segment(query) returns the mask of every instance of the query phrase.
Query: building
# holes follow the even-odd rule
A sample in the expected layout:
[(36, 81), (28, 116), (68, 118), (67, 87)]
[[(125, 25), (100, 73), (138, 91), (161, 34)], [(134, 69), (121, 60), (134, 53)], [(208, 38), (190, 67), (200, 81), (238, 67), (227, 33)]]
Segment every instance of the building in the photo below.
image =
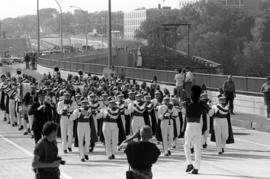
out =
[(138, 9), (133, 11), (124, 13), (124, 38), (127, 39), (134, 39), (135, 36), (135, 32), (140, 29), (141, 24), (147, 19), (147, 10), (145, 9)]
[(161, 6), (159, 3), (158, 8), (148, 9), (143, 8), (139, 9), (129, 12), (124, 13), (124, 38), (127, 39), (131, 40), (135, 39), (135, 37), (136, 31), (140, 30), (140, 28), (143, 22), (152, 17), (156, 16), (158, 13), (162, 13), (166, 12), (171, 11), (171, 7), (165, 6), (161, 8)]

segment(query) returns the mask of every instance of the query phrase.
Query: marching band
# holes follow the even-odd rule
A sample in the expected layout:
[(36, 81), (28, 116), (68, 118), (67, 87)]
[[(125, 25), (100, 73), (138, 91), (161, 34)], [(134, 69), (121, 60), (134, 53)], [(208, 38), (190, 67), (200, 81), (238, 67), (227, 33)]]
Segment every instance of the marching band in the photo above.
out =
[(223, 154), (226, 142), (230, 138), (230, 143), (233, 143), (229, 112), (224, 101), (224, 97), (220, 96), (220, 103), (216, 105), (212, 105), (205, 92), (199, 96), (199, 101), (200, 105), (182, 100), (175, 96), (170, 96), (163, 93), (158, 84), (152, 84), (150, 88), (144, 85), (140, 85), (137, 83), (131, 84), (128, 79), (121, 79), (114, 75), (110, 80), (89, 74), (84, 74), (81, 70), (77, 76), (69, 76), (67, 80), (62, 79), (58, 68), (56, 66), (53, 76), (48, 75), (38, 84), (35, 79), (26, 75), (21, 75), (21, 70), (17, 69), (17, 75), (13, 77), (3, 74), (0, 83), (0, 107), (3, 119), (13, 126), (18, 126), (19, 130), (25, 130), (24, 135), (31, 135), (37, 141), (42, 137), (41, 130), (43, 125), (48, 121), (53, 121), (60, 124), (60, 131), (63, 150), (64, 153), (72, 152), (72, 145), (74, 141), (74, 147), (79, 147), (80, 158), (82, 162), (89, 159), (89, 152), (93, 152), (96, 142), (100, 141), (104, 144), (106, 155), (110, 160), (115, 159), (117, 148), (127, 137), (138, 132), (145, 125), (149, 125), (152, 129), (156, 139), (161, 142), (165, 156), (170, 156), (177, 145), (177, 138), (185, 138), (184, 148), (189, 166), (192, 164), (190, 157), (190, 148), (194, 147), (196, 159), (194, 167), (199, 169), (201, 147), (207, 148), (207, 139), (211, 130), (216, 142), (218, 154)]

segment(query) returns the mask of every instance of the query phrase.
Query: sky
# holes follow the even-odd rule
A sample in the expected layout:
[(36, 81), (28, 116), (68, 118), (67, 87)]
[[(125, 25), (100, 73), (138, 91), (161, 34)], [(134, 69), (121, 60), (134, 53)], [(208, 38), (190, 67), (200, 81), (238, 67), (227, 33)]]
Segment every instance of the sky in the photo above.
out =
[[(1, 0), (0, 7), (0, 20), (9, 17), (15, 17), (32, 14), (36, 14), (36, 4), (37, 0)], [(179, 8), (179, 1), (186, 1), (188, 0), (111, 0), (112, 4), (112, 11), (122, 10), (123, 11), (129, 11), (135, 9), (139, 7), (143, 7), (150, 8), (157, 7), (159, 3), (163, 5), (163, 1), (165, 6), (170, 6), (173, 8)], [(108, 10), (108, 0), (57, 0), (61, 5), (64, 12), (71, 11), (75, 10), (69, 7), (71, 6), (76, 6), (88, 11), (93, 12), (103, 10)], [(56, 4), (55, 0), (39, 0), (40, 4), (40, 9), (45, 8), (58, 8), (57, 4)]]

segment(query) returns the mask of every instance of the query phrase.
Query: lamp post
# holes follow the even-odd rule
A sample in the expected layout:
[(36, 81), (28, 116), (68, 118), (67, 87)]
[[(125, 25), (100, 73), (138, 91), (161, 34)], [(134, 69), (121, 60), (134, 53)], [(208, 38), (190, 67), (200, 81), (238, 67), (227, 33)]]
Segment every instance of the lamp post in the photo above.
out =
[(112, 67), (111, 66), (112, 52), (112, 43), (111, 28), (111, 0), (108, 0), (108, 68)]
[(63, 38), (62, 23), (62, 9), (60, 3), (59, 4), (58, 0), (55, 0), (55, 1), (57, 4), (59, 8), (60, 12), (60, 46), (61, 52), (63, 55)]
[(37, 61), (39, 59), (40, 51), (40, 24), (39, 9), (39, 0), (37, 0), (37, 27), (38, 25), (37, 30), (37, 52), (38, 50), (37, 55)]
[[(86, 49), (88, 53), (88, 20), (85, 27), (85, 39)], [(84, 11), (86, 11), (81, 8), (77, 6), (69, 6), (72, 8), (78, 9), (84, 12)]]

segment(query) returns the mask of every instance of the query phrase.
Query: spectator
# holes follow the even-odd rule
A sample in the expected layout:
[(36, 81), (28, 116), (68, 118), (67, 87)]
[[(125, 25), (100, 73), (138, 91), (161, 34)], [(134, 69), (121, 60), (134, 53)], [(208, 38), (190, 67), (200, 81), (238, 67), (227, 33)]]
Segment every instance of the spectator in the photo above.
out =
[(156, 83), (154, 84), (158, 83), (157, 80), (157, 76), (155, 76), (157, 75), (153, 76), (153, 79), (151, 83)]
[(177, 94), (176, 94), (178, 98), (179, 96), (181, 100), (185, 100), (183, 98), (183, 94), (185, 75), (182, 70), (181, 68), (177, 70), (178, 72), (175, 76), (176, 86)]
[(189, 67), (186, 68), (185, 82), (185, 86), (186, 98), (189, 98), (190, 100), (191, 96), (191, 88), (193, 84), (194, 80), (194, 76)]
[(126, 76), (126, 74), (123, 68), (122, 67), (120, 74), (119, 73), (119, 77), (123, 82), (125, 80)]
[(261, 92), (264, 93), (264, 101), (267, 108), (267, 120), (270, 121), (270, 76), (268, 76), (265, 83), (263, 84), (261, 88)]
[(130, 167), (131, 165), (131, 170), (133, 174), (133, 179), (152, 179), (152, 173), (151, 169), (153, 164), (156, 163), (157, 160), (160, 154), (160, 150), (158, 149), (156, 145), (148, 141), (152, 138), (152, 131), (151, 127), (147, 126), (145, 126), (140, 129), (140, 133), (141, 141), (128, 143), (126, 148), (125, 151)]
[(27, 52), (24, 58), (25, 63), (26, 65), (26, 69), (30, 69), (29, 63), (30, 61), (30, 57), (28, 53)]
[(42, 130), (44, 136), (36, 145), (34, 151), (34, 157), (32, 162), (32, 166), (34, 170), (36, 177), (36, 179), (60, 179), (60, 173), (59, 166), (61, 162), (61, 158), (58, 155), (58, 151), (56, 139), (57, 135), (57, 133), (58, 125), (52, 122), (47, 122), (44, 126)]
[(227, 80), (225, 81), (223, 85), (223, 89), (226, 99), (226, 103), (229, 104), (229, 109), (231, 114), (234, 114), (233, 109), (234, 111), (234, 106), (233, 102), (235, 97), (235, 85), (232, 79), (232, 77), (233, 76), (229, 75)]

